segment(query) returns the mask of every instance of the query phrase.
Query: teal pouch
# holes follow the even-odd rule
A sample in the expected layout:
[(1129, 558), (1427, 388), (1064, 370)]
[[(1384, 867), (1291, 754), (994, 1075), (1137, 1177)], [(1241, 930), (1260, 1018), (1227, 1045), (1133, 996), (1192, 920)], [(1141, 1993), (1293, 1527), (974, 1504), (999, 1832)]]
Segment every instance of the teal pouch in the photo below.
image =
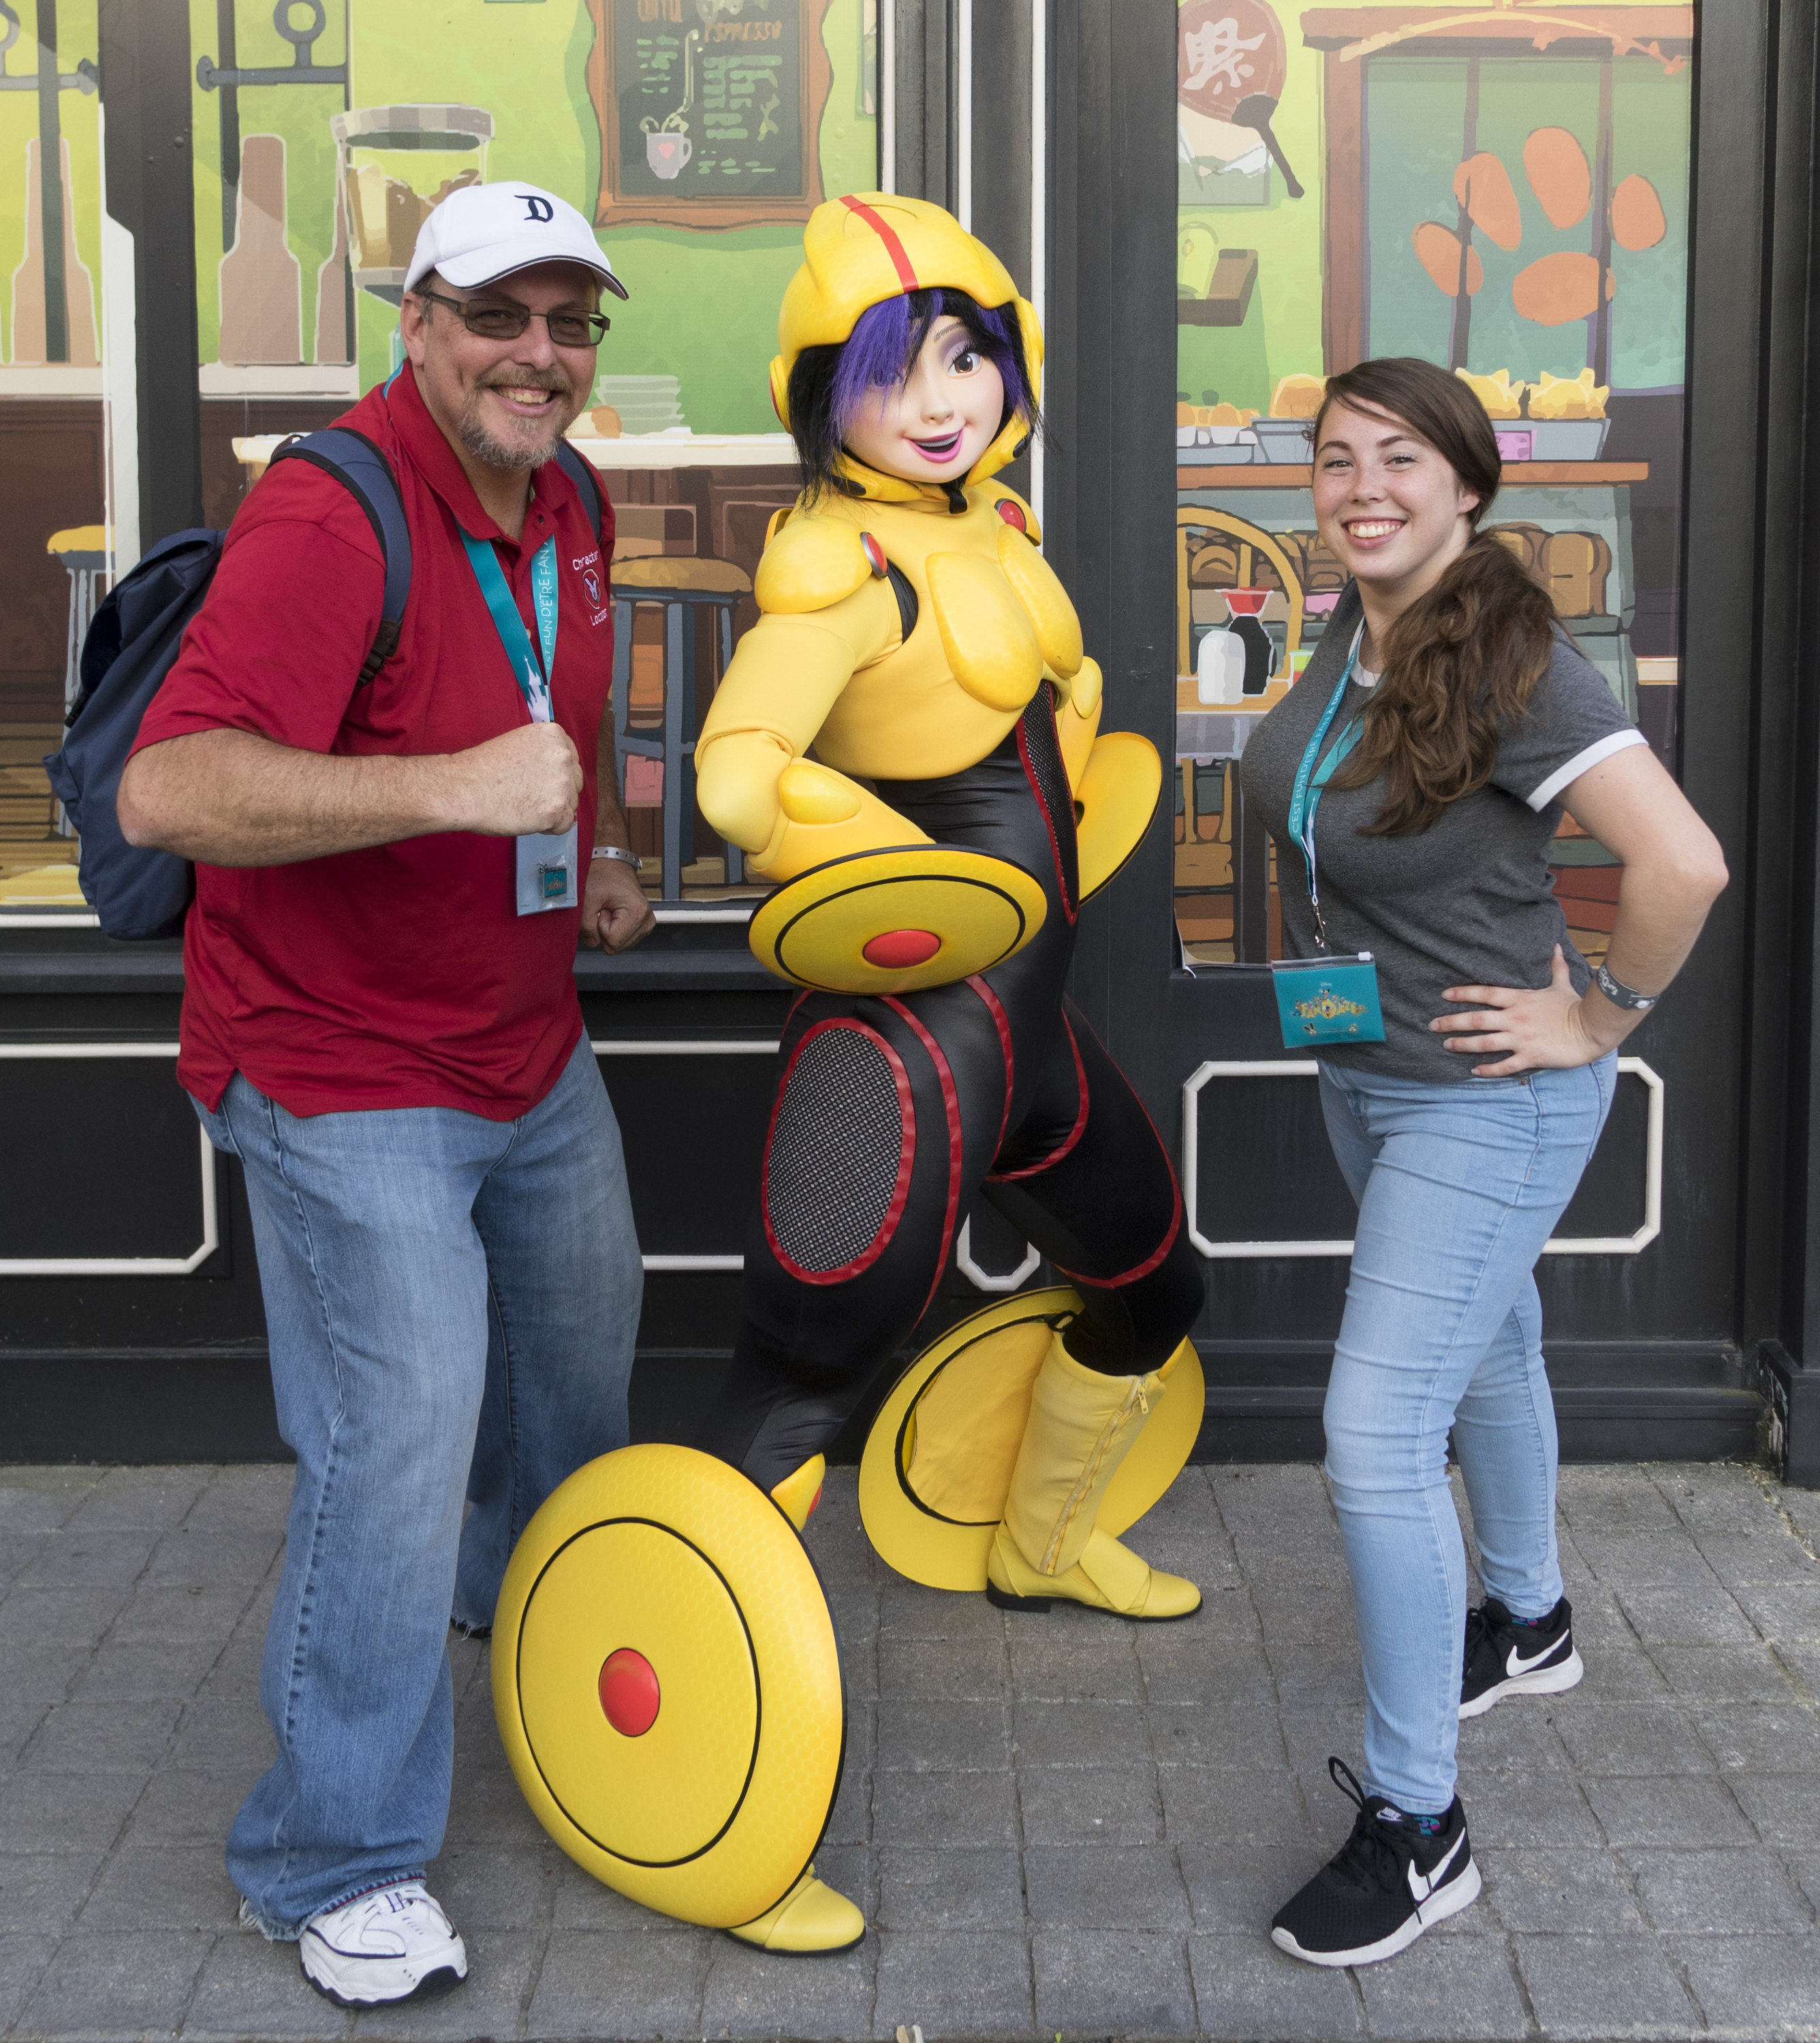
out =
[(1270, 968), (1284, 1044), (1292, 1048), (1338, 1044), (1382, 1042), (1385, 1038), (1374, 960), (1369, 952), (1355, 955), (1272, 962)]

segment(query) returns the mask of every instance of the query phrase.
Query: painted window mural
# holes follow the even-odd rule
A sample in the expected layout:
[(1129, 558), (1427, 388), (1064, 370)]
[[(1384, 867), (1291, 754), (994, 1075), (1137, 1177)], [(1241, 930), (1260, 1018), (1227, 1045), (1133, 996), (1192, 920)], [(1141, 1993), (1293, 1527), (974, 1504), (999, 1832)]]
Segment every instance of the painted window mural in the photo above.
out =
[[(1263, 0), (1181, 0), (1177, 67), (1177, 730), (1174, 838), (1177, 923), (1192, 960), (1208, 964), (1279, 955), (1272, 849), (1260, 824), (1243, 815), (1231, 769), (1256, 719), (1294, 684), (1338, 596), (1342, 577), (1315, 531), (1306, 432), (1328, 374), (1373, 355), (1417, 355), (1466, 376), (1494, 422), (1506, 468), (1490, 524), (1549, 588), (1560, 615), (1672, 771), (1679, 681), (1679, 562), (1693, 9), (1648, 0), (1284, 9)], [(1601, 957), (1615, 911), (1618, 874), (1607, 854), (1565, 822), (1554, 847), (1555, 883), (1580, 949)]]
[[(424, 217), (451, 190), (478, 179), (520, 178), (563, 194), (590, 218), (632, 297), (614, 309), (592, 401), (570, 435), (606, 473), (620, 514), (613, 573), (624, 639), (617, 712), (635, 841), (664, 894), (712, 895), (739, 884), (738, 856), (696, 818), (688, 747), (735, 637), (754, 617), (750, 582), (771, 512), (794, 497), (794, 461), (767, 394), (778, 299), (800, 257), (801, 222), (822, 195), (877, 184), (877, 0), (189, 0), (203, 519), (225, 527), (280, 436), (326, 424), (397, 364), (397, 309), (410, 248)], [(38, 760), (56, 744), (83, 628), (113, 575), (137, 558), (135, 500), (107, 400), (133, 377), (131, 284), (102, 203), (95, 0), (0, 0), (0, 907), (79, 907), (75, 855)]]

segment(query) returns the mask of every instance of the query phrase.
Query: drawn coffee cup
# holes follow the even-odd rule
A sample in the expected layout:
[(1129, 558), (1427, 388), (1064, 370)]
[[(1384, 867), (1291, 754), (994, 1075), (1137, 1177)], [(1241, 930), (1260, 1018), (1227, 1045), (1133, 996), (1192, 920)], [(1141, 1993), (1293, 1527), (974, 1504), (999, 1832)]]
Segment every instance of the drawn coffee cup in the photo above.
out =
[(693, 141), (688, 135), (674, 131), (647, 132), (644, 138), (648, 166), (659, 179), (674, 180), (693, 157)]

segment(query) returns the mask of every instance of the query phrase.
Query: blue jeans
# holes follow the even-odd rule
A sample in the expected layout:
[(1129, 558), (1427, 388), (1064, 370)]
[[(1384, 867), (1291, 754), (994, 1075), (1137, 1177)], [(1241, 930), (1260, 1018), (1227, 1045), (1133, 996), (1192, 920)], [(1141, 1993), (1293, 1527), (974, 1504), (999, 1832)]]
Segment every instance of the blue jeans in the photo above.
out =
[(278, 1754), (239, 1811), (228, 1841), (227, 1869), (268, 1936), (294, 1938), (311, 1916), (382, 1881), (419, 1876), (440, 1849), (447, 1814), (454, 1734), (449, 1624), (488, 1625), (512, 1546), (546, 1496), (577, 1466), (627, 1443), (627, 1396), (643, 1287), (616, 1122), (586, 1039), (550, 1093), (526, 1115), (503, 1123), (444, 1107), (293, 1116), (236, 1074), (215, 1113), (198, 1109), (214, 1145), (242, 1159), (253, 1218), (280, 1432), (298, 1455), (284, 1567), (266, 1639), (260, 1691)]
[(1486, 1589), (1520, 1618), (1545, 1616), (1562, 1593), (1554, 1525), (1557, 1442), (1533, 1269), (1597, 1143), (1614, 1095), (1617, 1060), (1611, 1055), (1588, 1067), (1442, 1085), (1321, 1065), (1321, 1098), (1330, 1144), (1360, 1208), (1346, 1302), (1325, 1405), (1327, 1463), (1353, 1587), (1368, 1698), (1364, 1784), (1411, 1814), (1441, 1814), (1453, 1801), (1467, 1589), (1464, 1544), (1446, 1471), (1450, 1428), (1472, 1510)]

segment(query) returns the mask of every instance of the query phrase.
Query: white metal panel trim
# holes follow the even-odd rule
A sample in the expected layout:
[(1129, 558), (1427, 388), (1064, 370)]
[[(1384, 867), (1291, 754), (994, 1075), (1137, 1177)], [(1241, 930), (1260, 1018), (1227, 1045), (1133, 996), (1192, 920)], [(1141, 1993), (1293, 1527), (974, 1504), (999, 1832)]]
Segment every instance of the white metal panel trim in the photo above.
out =
[[(778, 1040), (668, 1041), (662, 1039), (590, 1039), (590, 1048), (597, 1056), (674, 1055), (692, 1056), (729, 1055), (774, 1055), (781, 1047)], [(647, 1271), (666, 1272), (743, 1271), (743, 1254), (720, 1255), (643, 1255), (642, 1267)]]
[(875, 86), (878, 117), (879, 190), (888, 195), (896, 194), (897, 87), (895, 0), (878, 0), (877, 15), (877, 66)]
[[(1030, 297), (1039, 326), (1046, 333), (1048, 261), (1047, 124), (1047, 0), (1031, 0)], [(1031, 499), (1040, 529), (1046, 529), (1045, 443), (1039, 435), (1030, 452)]]
[[(1312, 1058), (1254, 1060), (1210, 1060), (1200, 1064), (1183, 1085), (1182, 1179), (1190, 1239), (1200, 1254), (1211, 1260), (1350, 1257), (1353, 1249), (1352, 1240), (1211, 1240), (1200, 1230), (1197, 1212), (1199, 1143), (1196, 1103), (1201, 1090), (1211, 1079), (1318, 1075), (1319, 1062)], [(1556, 1237), (1545, 1243), (1542, 1253), (1557, 1255), (1638, 1255), (1661, 1234), (1665, 1090), (1663, 1080), (1642, 1058), (1632, 1056), (1618, 1059), (1618, 1073), (1638, 1077), (1649, 1090), (1645, 1167), (1645, 1214), (1643, 1224), (1629, 1236)]]
[[(658, 924), (744, 924), (749, 922), (757, 903), (754, 899), (743, 903), (654, 906), (654, 918)], [(0, 914), (0, 929), (35, 930), (99, 928), (98, 915), (93, 910), (44, 913), (12, 911)]]
[(1039, 1267), (1042, 1259), (1039, 1251), (1027, 1243), (1025, 1256), (1014, 1271), (998, 1275), (987, 1272), (975, 1261), (971, 1251), (970, 1215), (961, 1225), (956, 1241), (956, 1265), (978, 1290), (988, 1293), (1009, 1293), (1016, 1291)]
[[(215, 1152), (205, 1129), (198, 1124), (203, 1241), (186, 1257), (143, 1257), (0, 1258), (0, 1277), (71, 1276), (171, 1276), (190, 1274), (220, 1247)], [(108, 1058), (176, 1058), (179, 1046), (175, 1041), (0, 1044), (0, 1059), (14, 1061), (92, 1060)]]
[(972, 232), (973, 176), (973, 0), (955, 0), (955, 35), (954, 38), (955, 108), (956, 217), (964, 232)]

